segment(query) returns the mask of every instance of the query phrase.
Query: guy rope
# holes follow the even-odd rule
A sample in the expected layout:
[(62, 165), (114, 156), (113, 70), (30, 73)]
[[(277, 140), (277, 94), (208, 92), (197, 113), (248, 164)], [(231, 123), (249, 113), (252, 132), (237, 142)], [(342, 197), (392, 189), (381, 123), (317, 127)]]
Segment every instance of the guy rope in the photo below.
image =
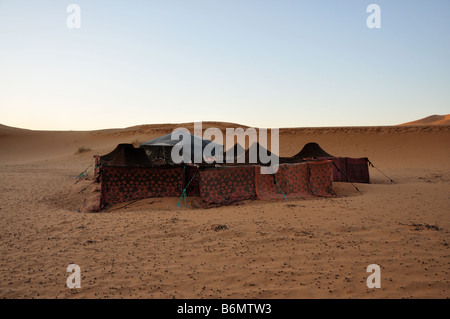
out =
[(82, 179), (88, 176), (89, 174), (90, 169), (94, 164), (95, 160), (92, 160), (88, 167), (75, 178), (78, 180), (74, 183), (76, 184)]

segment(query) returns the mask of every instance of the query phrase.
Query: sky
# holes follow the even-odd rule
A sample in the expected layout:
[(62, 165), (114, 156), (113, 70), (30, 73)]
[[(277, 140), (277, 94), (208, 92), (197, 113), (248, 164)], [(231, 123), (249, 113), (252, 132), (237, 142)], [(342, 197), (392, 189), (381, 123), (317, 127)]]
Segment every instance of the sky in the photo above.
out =
[[(38, 130), (86, 130), (125, 127), (144, 124), (202, 121), (226, 121), (258, 127), (297, 127), (394, 125), (418, 119), (429, 115), (450, 113), (450, 0), (444, 0), (229, 0), (149, 0), (145, 1), (63, 0), (0, 0), (0, 124)], [(371, 13), (366, 10), (371, 3), (380, 7), (380, 28), (369, 28), (366, 22)], [(80, 7), (80, 28), (69, 28), (67, 22), (73, 12), (66, 10), (71, 3)]]

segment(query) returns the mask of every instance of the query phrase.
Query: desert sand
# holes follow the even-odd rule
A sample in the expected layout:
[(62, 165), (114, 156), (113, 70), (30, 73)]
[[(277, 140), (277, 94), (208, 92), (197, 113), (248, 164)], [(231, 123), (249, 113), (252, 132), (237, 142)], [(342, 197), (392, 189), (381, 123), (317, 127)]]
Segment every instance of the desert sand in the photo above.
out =
[(409, 125), (407, 126), (416, 125), (450, 125), (450, 114), (446, 114), (448, 115), (433, 115), (414, 121), (405, 123), (399, 125)]
[[(370, 168), (372, 184), (355, 184), (360, 192), (348, 183), (335, 183), (336, 198), (280, 201), (247, 201), (237, 205), (207, 209), (177, 208), (178, 198), (150, 198), (128, 204), (119, 204), (101, 213), (92, 213), (84, 211), (88, 199), (98, 194), (91, 175), (76, 183), (76, 176), (91, 164), (93, 154), (107, 154), (119, 143), (137, 143), (169, 133), (176, 125), (166, 124), (86, 132), (33, 131), (0, 126), (0, 210), (1, 222), (0, 297), (6, 298), (450, 298), (450, 253), (449, 249), (450, 209), (450, 125), (440, 125), (367, 127), (289, 128), (280, 130), (280, 155), (285, 156), (295, 155), (307, 142), (317, 142), (328, 152), (336, 156), (367, 157), (382, 171), (393, 179), (393, 184), (377, 170)], [(81, 268), (81, 289), (66, 288), (68, 264), (78, 264)], [(366, 267), (377, 263), (381, 268), (381, 289), (368, 289)], [(203, 126), (230, 127), (228, 123), (208, 122)], [(177, 125), (192, 129), (192, 123)], [(80, 147), (91, 150), (78, 153)]]

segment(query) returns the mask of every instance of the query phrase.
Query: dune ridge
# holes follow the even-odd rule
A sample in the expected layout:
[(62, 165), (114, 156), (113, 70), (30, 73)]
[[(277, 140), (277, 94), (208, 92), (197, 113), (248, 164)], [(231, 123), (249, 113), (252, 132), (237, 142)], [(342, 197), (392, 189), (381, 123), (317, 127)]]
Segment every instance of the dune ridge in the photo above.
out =
[(450, 114), (446, 114), (448, 115), (433, 115), (414, 121), (401, 124), (399, 125), (450, 125)]

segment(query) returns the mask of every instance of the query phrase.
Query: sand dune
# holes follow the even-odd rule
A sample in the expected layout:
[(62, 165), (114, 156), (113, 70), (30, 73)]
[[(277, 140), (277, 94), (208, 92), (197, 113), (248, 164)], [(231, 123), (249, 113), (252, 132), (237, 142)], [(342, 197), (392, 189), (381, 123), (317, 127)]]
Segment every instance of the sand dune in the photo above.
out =
[[(208, 209), (176, 208), (177, 198), (151, 198), (131, 203), (120, 204), (102, 213), (82, 213), (89, 199), (98, 195), (98, 186), (89, 178), (77, 183), (75, 177), (89, 165), (94, 154), (106, 154), (119, 143), (141, 142), (168, 133), (176, 126), (192, 128), (193, 123), (184, 124), (144, 125), (123, 129), (77, 132), (32, 131), (0, 126), (0, 206), (1, 222), (0, 297), (9, 298), (306, 298), (449, 298), (449, 287), (450, 125), (310, 128), (288, 128), (280, 130), (280, 155), (287, 156), (297, 153), (306, 142), (317, 142), (328, 152), (337, 156), (368, 156), (377, 167), (396, 181), (393, 185), (377, 170), (370, 169), (372, 184), (357, 184), (359, 192), (349, 184), (335, 183), (337, 198), (264, 202), (250, 200), (239, 205)], [(66, 267), (73, 263), (80, 265), (82, 274), (82, 289), (71, 290), (66, 287)], [(366, 267), (373, 263), (381, 265), (382, 289), (368, 289)], [(204, 127), (235, 127), (231, 123), (205, 122)], [(77, 153), (80, 147), (91, 150)]]
[(448, 115), (434, 115), (430, 116), (414, 121), (406, 123), (399, 125), (450, 125), (450, 114), (446, 114)]
[[(119, 143), (139, 143), (162, 135), (171, 133), (175, 128), (181, 127), (189, 129), (193, 132), (194, 127), (194, 123), (181, 123), (179, 124), (164, 124), (142, 125), (119, 129), (111, 129), (92, 131), (37, 131), (15, 128), (3, 125), (0, 125), (0, 148), (2, 151), (0, 155), (0, 163), (24, 163), (37, 160), (49, 159), (59, 156), (64, 156), (73, 155), (80, 147), (93, 150), (93, 153), (102, 154), (110, 151)], [(202, 122), (203, 130), (211, 127), (215, 127), (223, 130), (227, 127), (233, 128), (238, 127), (247, 128), (247, 126), (232, 123), (220, 122)]]

